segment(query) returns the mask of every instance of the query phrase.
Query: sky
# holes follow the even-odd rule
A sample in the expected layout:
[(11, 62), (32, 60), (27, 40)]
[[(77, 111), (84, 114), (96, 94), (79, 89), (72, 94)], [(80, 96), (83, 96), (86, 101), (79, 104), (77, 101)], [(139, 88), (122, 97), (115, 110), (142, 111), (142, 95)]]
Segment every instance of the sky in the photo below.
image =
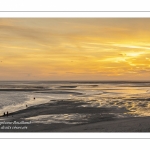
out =
[(0, 18), (0, 80), (150, 80), (150, 18)]

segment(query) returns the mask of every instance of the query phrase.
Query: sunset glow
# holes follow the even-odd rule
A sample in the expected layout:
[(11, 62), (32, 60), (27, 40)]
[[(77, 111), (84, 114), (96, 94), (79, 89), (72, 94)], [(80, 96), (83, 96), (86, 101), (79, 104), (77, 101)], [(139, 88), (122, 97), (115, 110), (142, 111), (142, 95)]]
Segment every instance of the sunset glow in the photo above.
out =
[(4, 19), (0, 18), (0, 80), (150, 80), (150, 19), (146, 18), (79, 18), (23, 18), (12, 18)]

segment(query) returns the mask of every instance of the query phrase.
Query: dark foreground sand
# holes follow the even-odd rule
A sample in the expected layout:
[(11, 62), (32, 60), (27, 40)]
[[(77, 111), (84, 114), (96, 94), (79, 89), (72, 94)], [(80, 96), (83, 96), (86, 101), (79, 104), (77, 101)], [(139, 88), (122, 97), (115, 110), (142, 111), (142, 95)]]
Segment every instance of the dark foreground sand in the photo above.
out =
[[(32, 122), (31, 124), (1, 124), (0, 127), (0, 132), (149, 132), (150, 130), (150, 117), (135, 117), (119, 118), (115, 115), (113, 114), (118, 114), (123, 113), (128, 111), (124, 108), (104, 108), (86, 107), (82, 107), (80, 106), (86, 103), (84, 102), (78, 101), (80, 102), (72, 101), (61, 100), (59, 101), (55, 101), (52, 103), (48, 103), (34, 106), (28, 107), (22, 110), (16, 112), (10, 113), (8, 117), (4, 116), (6, 117), (1, 116), (0, 118), (0, 122), (15, 122), (13, 121), (22, 122), (27, 122), (26, 118), (33, 117), (38, 115), (59, 114), (88, 114), (88, 118), (87, 121), (83, 121), (77, 117), (75, 121), (79, 123), (75, 124), (66, 124), (62, 122), (63, 123), (53, 123), (49, 124), (37, 123)], [(22, 129), (19, 128), (21, 127)]]

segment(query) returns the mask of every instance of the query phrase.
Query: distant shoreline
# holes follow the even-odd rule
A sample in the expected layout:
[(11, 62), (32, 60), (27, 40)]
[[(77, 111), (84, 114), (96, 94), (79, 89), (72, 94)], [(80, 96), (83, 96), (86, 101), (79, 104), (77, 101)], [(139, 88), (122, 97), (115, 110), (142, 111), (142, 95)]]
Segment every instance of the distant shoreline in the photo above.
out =
[(108, 83), (106, 82), (110, 83), (113, 82), (111, 83), (116, 82), (120, 82), (127, 83), (125, 82), (130, 83), (143, 83), (150, 82), (150, 80), (0, 80), (0, 82), (54, 82), (55, 83), (60, 82), (64, 82), (62, 83), (67, 82), (74, 82), (72, 83), (81, 82), (85, 83), (88, 82), (93, 82), (100, 83), (105, 82)]

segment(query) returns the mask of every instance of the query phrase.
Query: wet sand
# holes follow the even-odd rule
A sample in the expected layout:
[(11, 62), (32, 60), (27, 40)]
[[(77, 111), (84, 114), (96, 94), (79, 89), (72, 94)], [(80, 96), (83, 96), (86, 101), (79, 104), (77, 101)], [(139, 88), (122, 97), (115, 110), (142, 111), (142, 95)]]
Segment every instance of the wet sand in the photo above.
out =
[(56, 131), (59, 132), (131, 132), (150, 132), (150, 117), (137, 117), (135, 118), (131, 118), (119, 119), (108, 121), (93, 123), (88, 124), (86, 125), (82, 125), (74, 127), (64, 128), (66, 129), (60, 129)]
[[(25, 108), (25, 109), (10, 113), (8, 117), (6, 116), (1, 116), (0, 119), (2, 119), (0, 122), (4, 121), (7, 122), (13, 122), (15, 121), (20, 122), (22, 121), (27, 122), (26, 118), (38, 116), (36, 115), (49, 115), (70, 114), (88, 114), (89, 116), (87, 121), (83, 121), (83, 123), (81, 119), (77, 118), (76, 119), (77, 124), (66, 124), (62, 122), (56, 123), (47, 124), (39, 123), (35, 123), (34, 121), (30, 124), (21, 124), (1, 125), (0, 132), (149, 132), (150, 130), (150, 117), (137, 117), (119, 118), (115, 116), (118, 114), (123, 113), (127, 113), (128, 111), (124, 108), (111, 107), (109, 108), (84, 107), (81, 106), (87, 103), (82, 101), (62, 100), (58, 100), (60, 101), (55, 101), (48, 103), (38, 105)], [(3, 126), (7, 127), (11, 127), (11, 129), (6, 129), (2, 129)], [(23, 129), (17, 129), (17, 127), (20, 127), (21, 125)], [(15, 129), (11, 130), (15, 125), (16, 127)], [(28, 127), (24, 129), (23, 127)]]

